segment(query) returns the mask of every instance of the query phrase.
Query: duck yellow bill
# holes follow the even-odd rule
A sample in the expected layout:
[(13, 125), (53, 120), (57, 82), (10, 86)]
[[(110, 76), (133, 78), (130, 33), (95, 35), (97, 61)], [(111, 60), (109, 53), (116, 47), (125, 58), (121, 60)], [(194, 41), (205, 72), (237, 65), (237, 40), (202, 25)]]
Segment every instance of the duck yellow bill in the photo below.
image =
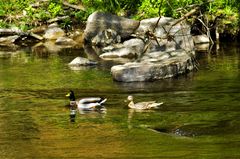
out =
[(69, 97), (70, 95), (70, 93), (66, 94), (66, 97)]

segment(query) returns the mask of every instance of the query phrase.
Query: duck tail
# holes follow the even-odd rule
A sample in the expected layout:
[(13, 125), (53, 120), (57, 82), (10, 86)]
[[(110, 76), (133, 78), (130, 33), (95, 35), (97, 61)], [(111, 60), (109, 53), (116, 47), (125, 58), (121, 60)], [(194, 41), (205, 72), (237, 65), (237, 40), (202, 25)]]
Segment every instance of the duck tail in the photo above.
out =
[(100, 105), (106, 102), (107, 100), (107, 98), (103, 99), (105, 98), (101, 98), (100, 103), (99, 101)]
[(159, 108), (157, 107), (163, 104), (163, 102), (162, 102), (160, 103), (155, 103), (151, 106), (154, 108)]

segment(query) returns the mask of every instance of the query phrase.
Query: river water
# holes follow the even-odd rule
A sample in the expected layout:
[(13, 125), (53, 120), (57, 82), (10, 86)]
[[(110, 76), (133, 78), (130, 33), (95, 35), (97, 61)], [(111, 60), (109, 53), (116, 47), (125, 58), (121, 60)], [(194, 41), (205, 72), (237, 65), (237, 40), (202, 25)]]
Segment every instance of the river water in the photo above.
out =
[[(199, 62), (199, 70), (176, 78), (150, 82), (121, 83), (113, 81), (109, 69), (109, 64), (103, 63), (96, 67), (87, 67), (76, 70), (70, 69), (67, 64), (77, 56), (84, 56), (84, 49), (66, 49), (56, 53), (37, 53), (27, 48), (21, 51), (11, 52), (6, 50), (0, 52), (0, 158), (6, 159), (25, 158), (145, 158), (180, 158), (219, 159), (240, 158), (240, 106), (239, 102), (240, 94), (240, 44), (220, 44), (218, 51), (207, 52), (201, 52), (196, 55)], [(100, 96), (108, 98), (105, 106), (107, 110), (105, 113), (91, 112), (83, 114), (77, 113), (74, 122), (70, 120), (68, 106), (69, 101), (65, 96), (70, 89), (74, 90), (77, 97)], [(124, 101), (130, 94), (134, 96), (136, 101), (143, 101), (154, 100), (164, 103), (159, 110), (137, 112), (127, 109), (127, 105)]]

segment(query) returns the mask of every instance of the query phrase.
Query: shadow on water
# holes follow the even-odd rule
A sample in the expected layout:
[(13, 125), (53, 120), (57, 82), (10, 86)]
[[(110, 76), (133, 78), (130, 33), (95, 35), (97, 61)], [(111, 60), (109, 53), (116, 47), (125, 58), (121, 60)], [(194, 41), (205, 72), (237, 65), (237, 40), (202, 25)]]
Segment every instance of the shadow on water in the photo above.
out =
[(192, 124), (179, 126), (171, 127), (159, 127), (149, 128), (151, 129), (161, 133), (168, 133), (173, 134), (178, 136), (182, 136), (193, 137), (207, 135), (224, 135), (228, 134), (229, 135), (233, 134), (238, 134), (240, 133), (239, 128), (239, 122), (234, 122), (231, 120), (228, 120), (224, 121), (219, 121), (207, 124)]

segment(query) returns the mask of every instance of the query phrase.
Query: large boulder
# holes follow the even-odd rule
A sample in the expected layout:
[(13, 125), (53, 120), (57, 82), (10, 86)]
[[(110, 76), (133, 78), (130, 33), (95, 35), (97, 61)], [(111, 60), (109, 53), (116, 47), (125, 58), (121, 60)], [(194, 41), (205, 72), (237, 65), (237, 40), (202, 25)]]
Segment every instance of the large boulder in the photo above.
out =
[(87, 22), (86, 28), (84, 31), (84, 40), (91, 43), (93, 38), (100, 32), (102, 32), (105, 30), (110, 29), (116, 31), (119, 36), (120, 34), (120, 37), (125, 38), (129, 37), (138, 27), (139, 25), (139, 21), (129, 19), (115, 15), (110, 14), (110, 13), (95, 12), (89, 16)]
[[(168, 53), (155, 52), (152, 56), (156, 56), (156, 54), (160, 54), (162, 56), (158, 56), (154, 58), (148, 57), (144, 57), (144, 60), (141, 62), (133, 62), (127, 63), (123, 65), (117, 65), (112, 67), (111, 70), (112, 75), (114, 80), (122, 82), (148, 81), (152, 81), (167, 78), (176, 76), (181, 74), (186, 73), (194, 69), (195, 62), (194, 61), (191, 55), (186, 53), (184, 50)], [(170, 59), (169, 56), (173, 56)]]

